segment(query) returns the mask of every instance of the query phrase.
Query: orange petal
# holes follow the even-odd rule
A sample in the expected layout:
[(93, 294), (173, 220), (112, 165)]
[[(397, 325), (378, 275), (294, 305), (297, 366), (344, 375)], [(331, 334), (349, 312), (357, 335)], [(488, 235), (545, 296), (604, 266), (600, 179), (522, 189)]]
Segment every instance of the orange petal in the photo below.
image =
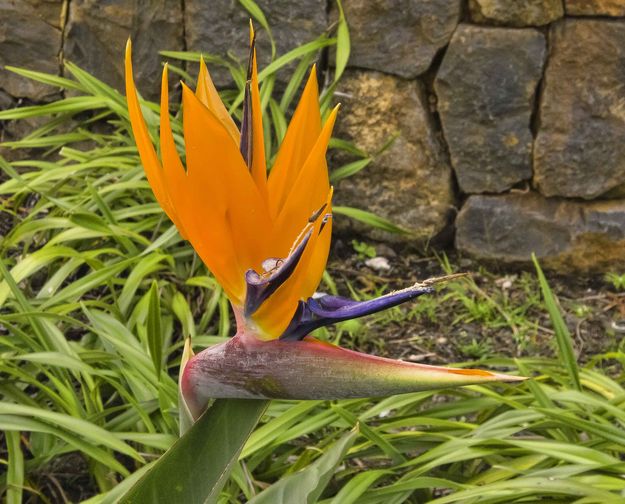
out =
[(161, 101), (161, 122), (160, 126), (161, 150), (164, 168), (164, 186), (169, 197), (177, 212), (183, 226), (185, 235), (206, 265), (216, 278), (234, 304), (240, 303), (243, 299), (245, 288), (240, 266), (232, 261), (236, 259), (233, 242), (229, 229), (223, 230), (223, 220), (218, 220), (218, 214), (214, 212), (206, 196), (206, 190), (191, 184), (178, 155), (172, 132), (168, 111), (167, 66), (163, 73)]
[(168, 204), (173, 210), (173, 215), (170, 216), (177, 228), (183, 239), (188, 239), (187, 234), (184, 228), (184, 224), (178, 210), (172, 200), (171, 193), (171, 188), (179, 190), (183, 187), (185, 175), (184, 168), (177, 154), (171, 129), (169, 113), (168, 74), (168, 67), (166, 63), (162, 71), (161, 93), (160, 128), (160, 141), (162, 161), (163, 166), (159, 173), (159, 178)]
[(216, 215), (215, 221), (221, 221), (222, 234), (231, 235), (237, 256), (228, 259), (239, 263), (242, 282), (244, 271), (250, 268), (259, 270), (264, 259), (268, 257), (266, 248), (270, 237), (266, 234), (270, 228), (270, 223), (265, 202), (262, 198), (237, 147), (230, 139), (226, 130), (216, 116), (200, 103), (187, 86), (183, 85), (183, 121), (187, 159), (187, 172), (189, 187), (203, 194), (203, 205), (209, 207)]
[(240, 141), (240, 133), (235, 123), (221, 99), (215, 87), (202, 56), (200, 59), (200, 68), (197, 80), (196, 96), (221, 122), (228, 132), (237, 146)]
[[(314, 294), (318, 287), (325, 269), (330, 250), (332, 227), (332, 216), (327, 220), (317, 239), (308, 265), (300, 288), (300, 299), (306, 299)], [(326, 215), (331, 215), (332, 211), (331, 204), (333, 188), (330, 188), (326, 207), (323, 212)]]
[(133, 133), (140, 157), (146, 176), (158, 202), (163, 209), (172, 221), (176, 222), (175, 212), (167, 197), (163, 186), (161, 165), (155, 150), (146, 125), (141, 109), (134, 82), (132, 65), (131, 42), (129, 38), (126, 46), (125, 63), (125, 71), (126, 91), (129, 114)]
[(338, 106), (331, 113), (301, 169), (292, 183), (289, 193), (275, 222), (275, 234), (273, 242), (280, 253), (291, 241), (308, 217), (326, 201), (329, 187), (329, 179), (326, 160), (326, 152), (338, 110)]
[(315, 143), (321, 130), (321, 121), (318, 96), (318, 86), (315, 66), (312, 67), (310, 75), (277, 156), (269, 177), (268, 185), (270, 208), (272, 216), (278, 216), (287, 198), (292, 186)]

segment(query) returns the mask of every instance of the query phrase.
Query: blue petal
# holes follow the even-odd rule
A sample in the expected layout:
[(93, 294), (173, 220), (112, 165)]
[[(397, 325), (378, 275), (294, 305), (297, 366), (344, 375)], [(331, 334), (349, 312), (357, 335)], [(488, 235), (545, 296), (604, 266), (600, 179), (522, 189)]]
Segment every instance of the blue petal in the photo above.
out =
[(242, 117), (241, 126), (240, 151), (247, 166), (251, 168), (253, 160), (252, 159), (253, 149), (252, 114), (251, 93), (250, 86), (252, 75), (252, 67), (256, 36), (255, 32), (250, 44), (250, 49), (248, 61), (247, 75), (247, 79), (244, 92), (244, 99), (242, 109)]
[(245, 275), (247, 287), (244, 311), (245, 316), (250, 316), (261, 306), (263, 302), (271, 296), (292, 274), (300, 260), (314, 230), (310, 229), (295, 248), (286, 259), (268, 259), (263, 262), (264, 274), (259, 274), (252, 269), (248, 270)]
[(315, 223), (321, 217), (322, 219), (319, 234), (332, 215), (328, 213), (323, 214), (327, 204), (323, 204), (308, 220), (309, 230), (304, 234), (303, 230), (287, 258), (283, 259), (270, 258), (265, 260), (262, 265), (264, 271), (261, 275), (252, 269), (246, 271), (245, 278), (247, 286), (244, 308), (244, 315), (248, 317), (255, 313), (262, 304), (266, 300), (285, 282), (289, 279), (297, 266), (312, 235), (314, 228), (310, 225)]
[(432, 287), (417, 284), (406, 289), (399, 290), (377, 298), (365, 301), (357, 301), (337, 296), (326, 295), (316, 298), (309, 298), (306, 302), (300, 301), (295, 314), (289, 325), (280, 338), (288, 340), (299, 340), (318, 328), (342, 321), (360, 317), (381, 311), (417, 297), (435, 291)]

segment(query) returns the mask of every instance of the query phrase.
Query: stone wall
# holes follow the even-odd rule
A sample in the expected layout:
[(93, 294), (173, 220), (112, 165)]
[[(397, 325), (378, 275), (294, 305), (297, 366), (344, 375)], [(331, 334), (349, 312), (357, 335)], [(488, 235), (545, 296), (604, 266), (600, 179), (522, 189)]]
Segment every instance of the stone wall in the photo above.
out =
[[(338, 183), (337, 202), (376, 212), (412, 231), (412, 236), (400, 239), (356, 226), (355, 230), (375, 239), (393, 239), (416, 243), (453, 241), (460, 251), (482, 259), (512, 263), (526, 261), (534, 250), (547, 266), (568, 270), (604, 269), (625, 266), (625, 0), (342, 0), (353, 38), (350, 65), (338, 90), (343, 107), (337, 132), (372, 154), (392, 138), (396, 140), (363, 171)], [(142, 91), (151, 98), (158, 94), (159, 50), (200, 50), (214, 54), (245, 56), (247, 14), (237, 0), (0, 0), (0, 65), (15, 65), (50, 72), (61, 72), (61, 58), (71, 60), (121, 89), (123, 47), (129, 34), (133, 39), (137, 75)], [(273, 29), (279, 54), (316, 37), (333, 23), (337, 15), (333, 0), (257, 0)], [(56, 91), (0, 70), (0, 107), (50, 100)], [(269, 57), (268, 42), (259, 36), (261, 59)], [(339, 231), (353, 227), (337, 219)], [(216, 80), (222, 84), (228, 77), (217, 72)]]

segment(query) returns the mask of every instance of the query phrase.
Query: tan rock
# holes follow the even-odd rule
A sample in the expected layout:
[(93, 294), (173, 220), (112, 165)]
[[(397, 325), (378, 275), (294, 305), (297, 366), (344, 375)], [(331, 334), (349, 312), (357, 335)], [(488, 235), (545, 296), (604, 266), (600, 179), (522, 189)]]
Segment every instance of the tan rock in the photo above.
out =
[(625, 16), (625, 1), (621, 0), (566, 0), (566, 13), (570, 15), (590, 15), (613, 16)]
[(554, 25), (550, 36), (551, 53), (545, 76), (540, 109), (540, 124), (534, 148), (534, 182), (541, 193), (547, 196), (579, 197), (591, 199), (608, 194), (625, 183), (625, 30), (625, 21), (578, 19), (568, 19)]
[(564, 13), (563, 5), (561, 0), (469, 0), (469, 6), (472, 20), (478, 23), (489, 24), (498, 24), (518, 27), (531, 26), (543, 26), (563, 17)]
[(377, 72), (352, 70), (347, 72), (340, 86), (342, 107), (337, 127), (339, 136), (353, 140), (357, 147), (369, 153), (375, 153), (396, 134), (396, 139), (389, 148), (361, 172), (338, 183), (335, 194), (336, 205), (347, 205), (373, 212), (411, 231), (413, 235), (401, 237), (359, 226), (338, 215), (334, 224), (343, 231), (351, 226), (375, 239), (423, 242), (437, 235), (448, 225), (454, 206), (451, 170), (429, 116), (424, 89), (416, 82), (411, 82)]

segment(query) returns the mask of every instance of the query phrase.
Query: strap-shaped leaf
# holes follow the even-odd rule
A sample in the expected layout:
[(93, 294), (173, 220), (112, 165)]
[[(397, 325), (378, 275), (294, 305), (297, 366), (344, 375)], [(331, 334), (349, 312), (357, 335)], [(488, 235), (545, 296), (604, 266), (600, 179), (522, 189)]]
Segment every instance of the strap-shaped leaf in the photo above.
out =
[(337, 440), (321, 457), (301, 471), (292, 474), (281, 479), (249, 501), (248, 504), (289, 504), (293, 503), (310, 504), (316, 503), (349, 449), (359, 435), (358, 426)]
[(216, 502), (220, 492), (243, 446), (268, 405), (268, 401), (240, 399), (224, 399), (216, 401), (198, 420), (152, 467), (118, 502), (127, 504), (158, 503), (172, 503), (199, 504)]

